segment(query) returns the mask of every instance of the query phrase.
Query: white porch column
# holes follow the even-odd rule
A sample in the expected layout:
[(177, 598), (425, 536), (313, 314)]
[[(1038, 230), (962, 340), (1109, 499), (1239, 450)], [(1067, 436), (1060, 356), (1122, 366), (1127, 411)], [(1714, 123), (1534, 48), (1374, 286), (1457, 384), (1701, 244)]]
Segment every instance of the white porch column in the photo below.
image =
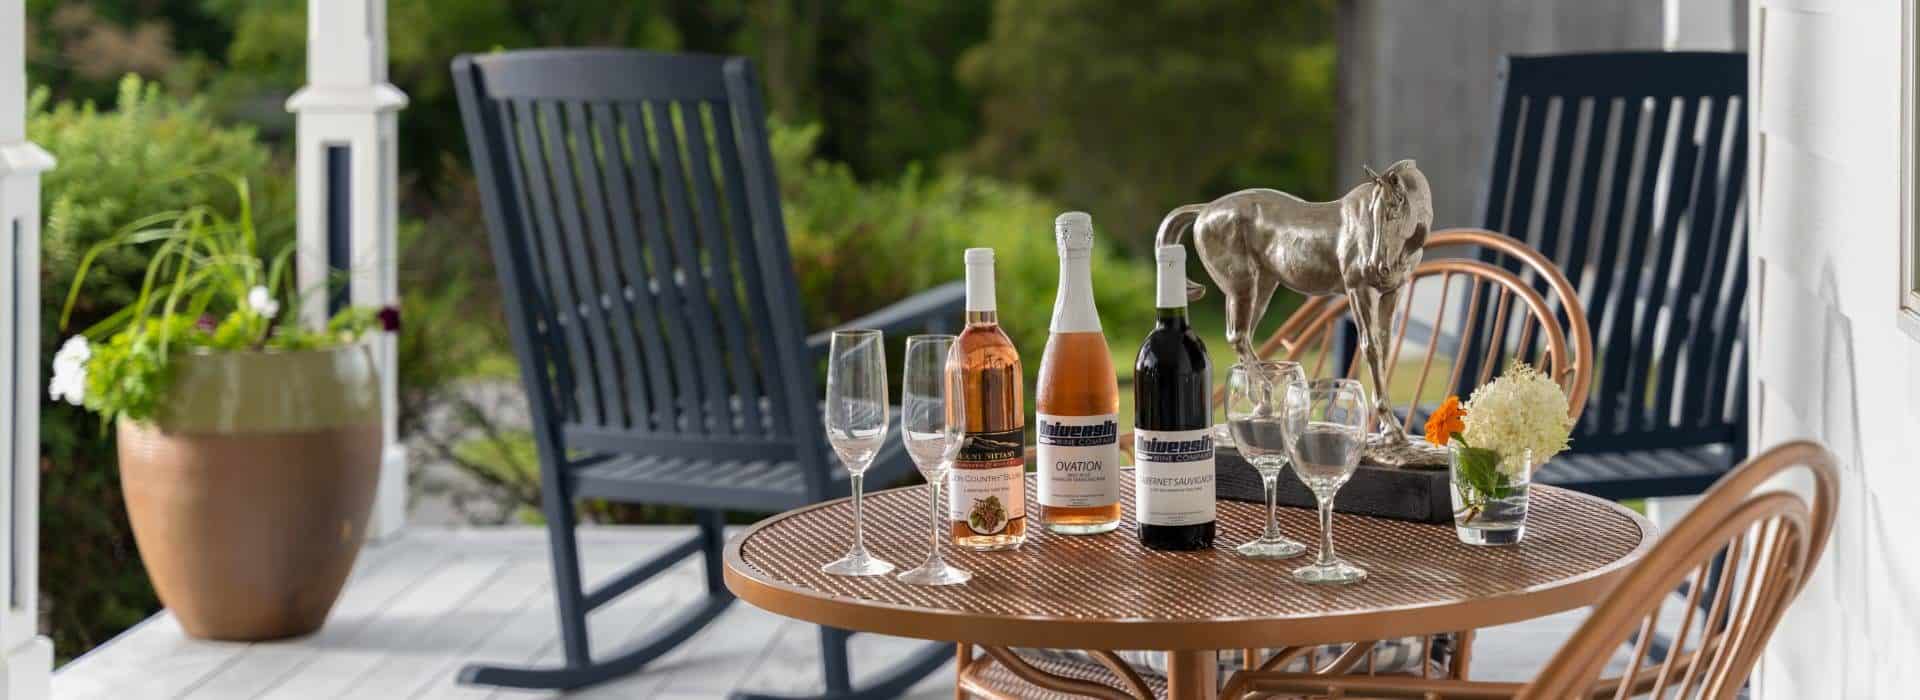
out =
[[(385, 0), (308, 3), (308, 83), (288, 100), (287, 109), (297, 114), (298, 202), (298, 282), (305, 299), (301, 318), (312, 325), (323, 324), (333, 302), (323, 293), (334, 270), (343, 270), (351, 304), (370, 306), (398, 304), (396, 261), (396, 113), (407, 104), (406, 96), (387, 82)], [(397, 388), (395, 340), (384, 334), (375, 340), (382, 368), (382, 401), (385, 412), (383, 466), (370, 529), (375, 538), (396, 533), (405, 521), (406, 462), (397, 438)]]
[(0, 0), (0, 268), (6, 276), (0, 283), (0, 373), (0, 456), (0, 568), (0, 678), (0, 697), (12, 700), (37, 700), (48, 696), (53, 646), (37, 630), (38, 536), (39, 410), (43, 397), (39, 365), (40, 320), (39, 173), (54, 166), (51, 155), (25, 139), (24, 7), (21, 0)]

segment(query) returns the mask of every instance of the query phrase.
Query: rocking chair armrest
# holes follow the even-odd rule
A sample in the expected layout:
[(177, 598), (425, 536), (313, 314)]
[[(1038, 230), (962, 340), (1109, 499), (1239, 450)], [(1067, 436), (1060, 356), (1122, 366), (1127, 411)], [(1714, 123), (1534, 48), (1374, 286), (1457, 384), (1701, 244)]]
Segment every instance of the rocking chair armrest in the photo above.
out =
[(829, 346), (833, 330), (860, 328), (881, 330), (885, 332), (914, 331), (942, 327), (941, 322), (948, 321), (945, 327), (951, 327), (953, 316), (962, 313), (965, 297), (964, 282), (955, 281), (936, 286), (895, 302), (883, 308), (841, 324), (832, 329), (813, 334), (807, 338), (806, 345), (810, 356), (816, 358), (824, 355)]

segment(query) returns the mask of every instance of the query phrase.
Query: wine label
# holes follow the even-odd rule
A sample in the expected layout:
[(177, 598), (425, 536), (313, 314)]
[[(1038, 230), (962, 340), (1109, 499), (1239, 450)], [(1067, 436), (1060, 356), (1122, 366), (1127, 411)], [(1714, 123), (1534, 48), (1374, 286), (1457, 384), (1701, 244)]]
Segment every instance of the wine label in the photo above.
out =
[(993, 535), (1006, 530), (1009, 524), (1025, 515), (1024, 428), (998, 432), (969, 432), (950, 475), (949, 492), (949, 519), (966, 524), (975, 535)]
[(1094, 507), (1111, 505), (1117, 502), (1119, 457), (1117, 415), (1069, 416), (1038, 414), (1037, 460), (1039, 501), (1046, 507)]
[(1183, 431), (1135, 430), (1135, 472), (1136, 519), (1142, 524), (1168, 526), (1192, 525), (1215, 521), (1215, 456), (1212, 432), (1209, 428)]

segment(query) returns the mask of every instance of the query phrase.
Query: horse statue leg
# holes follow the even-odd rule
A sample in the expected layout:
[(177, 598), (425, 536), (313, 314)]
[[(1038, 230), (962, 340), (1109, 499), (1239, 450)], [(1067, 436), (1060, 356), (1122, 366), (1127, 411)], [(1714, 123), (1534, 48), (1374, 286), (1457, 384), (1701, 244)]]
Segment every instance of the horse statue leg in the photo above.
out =
[(1239, 362), (1250, 363), (1261, 359), (1253, 342), (1257, 327), (1279, 285), (1277, 275), (1257, 270), (1252, 275), (1251, 283), (1225, 292), (1226, 302), (1227, 340), (1234, 349)]
[[(1226, 337), (1241, 363), (1259, 360), (1253, 340), (1256, 327), (1279, 283), (1279, 276), (1254, 254), (1253, 229), (1244, 218), (1224, 217), (1194, 226), (1193, 243), (1199, 258), (1225, 299)], [(1172, 221), (1180, 214), (1177, 210), (1168, 220)]]
[(1388, 352), (1392, 349), (1388, 341), (1400, 292), (1398, 288), (1384, 291), (1368, 287), (1348, 290), (1349, 308), (1358, 329), (1359, 348), (1370, 375), (1373, 408), (1379, 428), (1369, 440), (1366, 458), (1375, 463), (1391, 467), (1426, 467), (1445, 466), (1446, 453), (1436, 447), (1412, 441), (1406, 428), (1391, 407)]
[(1407, 432), (1391, 408), (1389, 397), (1390, 388), (1385, 355), (1388, 350), (1386, 341), (1389, 329), (1391, 310), (1398, 295), (1397, 290), (1383, 292), (1369, 287), (1349, 292), (1349, 305), (1359, 331), (1359, 348), (1370, 377), (1373, 407), (1378, 425), (1377, 430), (1381, 443), (1390, 446), (1397, 446), (1407, 442)]

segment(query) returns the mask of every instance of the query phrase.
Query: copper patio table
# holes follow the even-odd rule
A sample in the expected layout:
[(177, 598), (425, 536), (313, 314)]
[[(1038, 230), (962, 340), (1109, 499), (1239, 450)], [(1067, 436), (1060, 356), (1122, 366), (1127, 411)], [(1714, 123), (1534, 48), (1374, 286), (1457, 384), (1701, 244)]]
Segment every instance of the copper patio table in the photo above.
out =
[[(1215, 650), (1313, 645), (1464, 631), (1526, 620), (1594, 604), (1652, 544), (1656, 531), (1646, 519), (1614, 503), (1553, 487), (1534, 485), (1526, 541), (1513, 547), (1474, 547), (1458, 543), (1451, 527), (1337, 514), (1334, 527), (1337, 551), (1371, 572), (1366, 582), (1340, 588), (1295, 583), (1288, 572), (1306, 560), (1260, 561), (1237, 558), (1230, 547), (1258, 536), (1264, 506), (1226, 500), (1218, 504), (1219, 533), (1212, 550), (1178, 553), (1147, 551), (1133, 537), (1131, 472), (1121, 490), (1128, 527), (1100, 536), (1065, 536), (1046, 532), (1030, 514), (1027, 543), (1015, 552), (950, 551), (952, 563), (974, 572), (971, 583), (945, 587), (908, 586), (890, 576), (857, 578), (826, 575), (818, 567), (840, 555), (850, 534), (850, 505), (843, 499), (775, 515), (736, 535), (726, 546), (726, 584), (742, 600), (782, 616), (849, 630), (959, 643), (962, 689), (1011, 674), (1042, 687), (1113, 697), (1139, 697), (1160, 690), (1160, 678), (1149, 683), (1124, 668), (1108, 650), (1168, 651), (1165, 694), (1173, 699), (1216, 698), (1219, 684)], [(924, 485), (871, 493), (866, 500), (868, 545), (875, 554), (907, 568), (924, 558), (930, 533)], [(1087, 649), (1126, 687), (1123, 692), (1079, 678), (1046, 674), (1009, 653), (1011, 647)], [(1281, 524), (1290, 537), (1317, 542), (1317, 517), (1309, 509), (1281, 508)], [(972, 661), (970, 645), (982, 646), (988, 656)], [(1029, 478), (1028, 504), (1037, 498)]]

